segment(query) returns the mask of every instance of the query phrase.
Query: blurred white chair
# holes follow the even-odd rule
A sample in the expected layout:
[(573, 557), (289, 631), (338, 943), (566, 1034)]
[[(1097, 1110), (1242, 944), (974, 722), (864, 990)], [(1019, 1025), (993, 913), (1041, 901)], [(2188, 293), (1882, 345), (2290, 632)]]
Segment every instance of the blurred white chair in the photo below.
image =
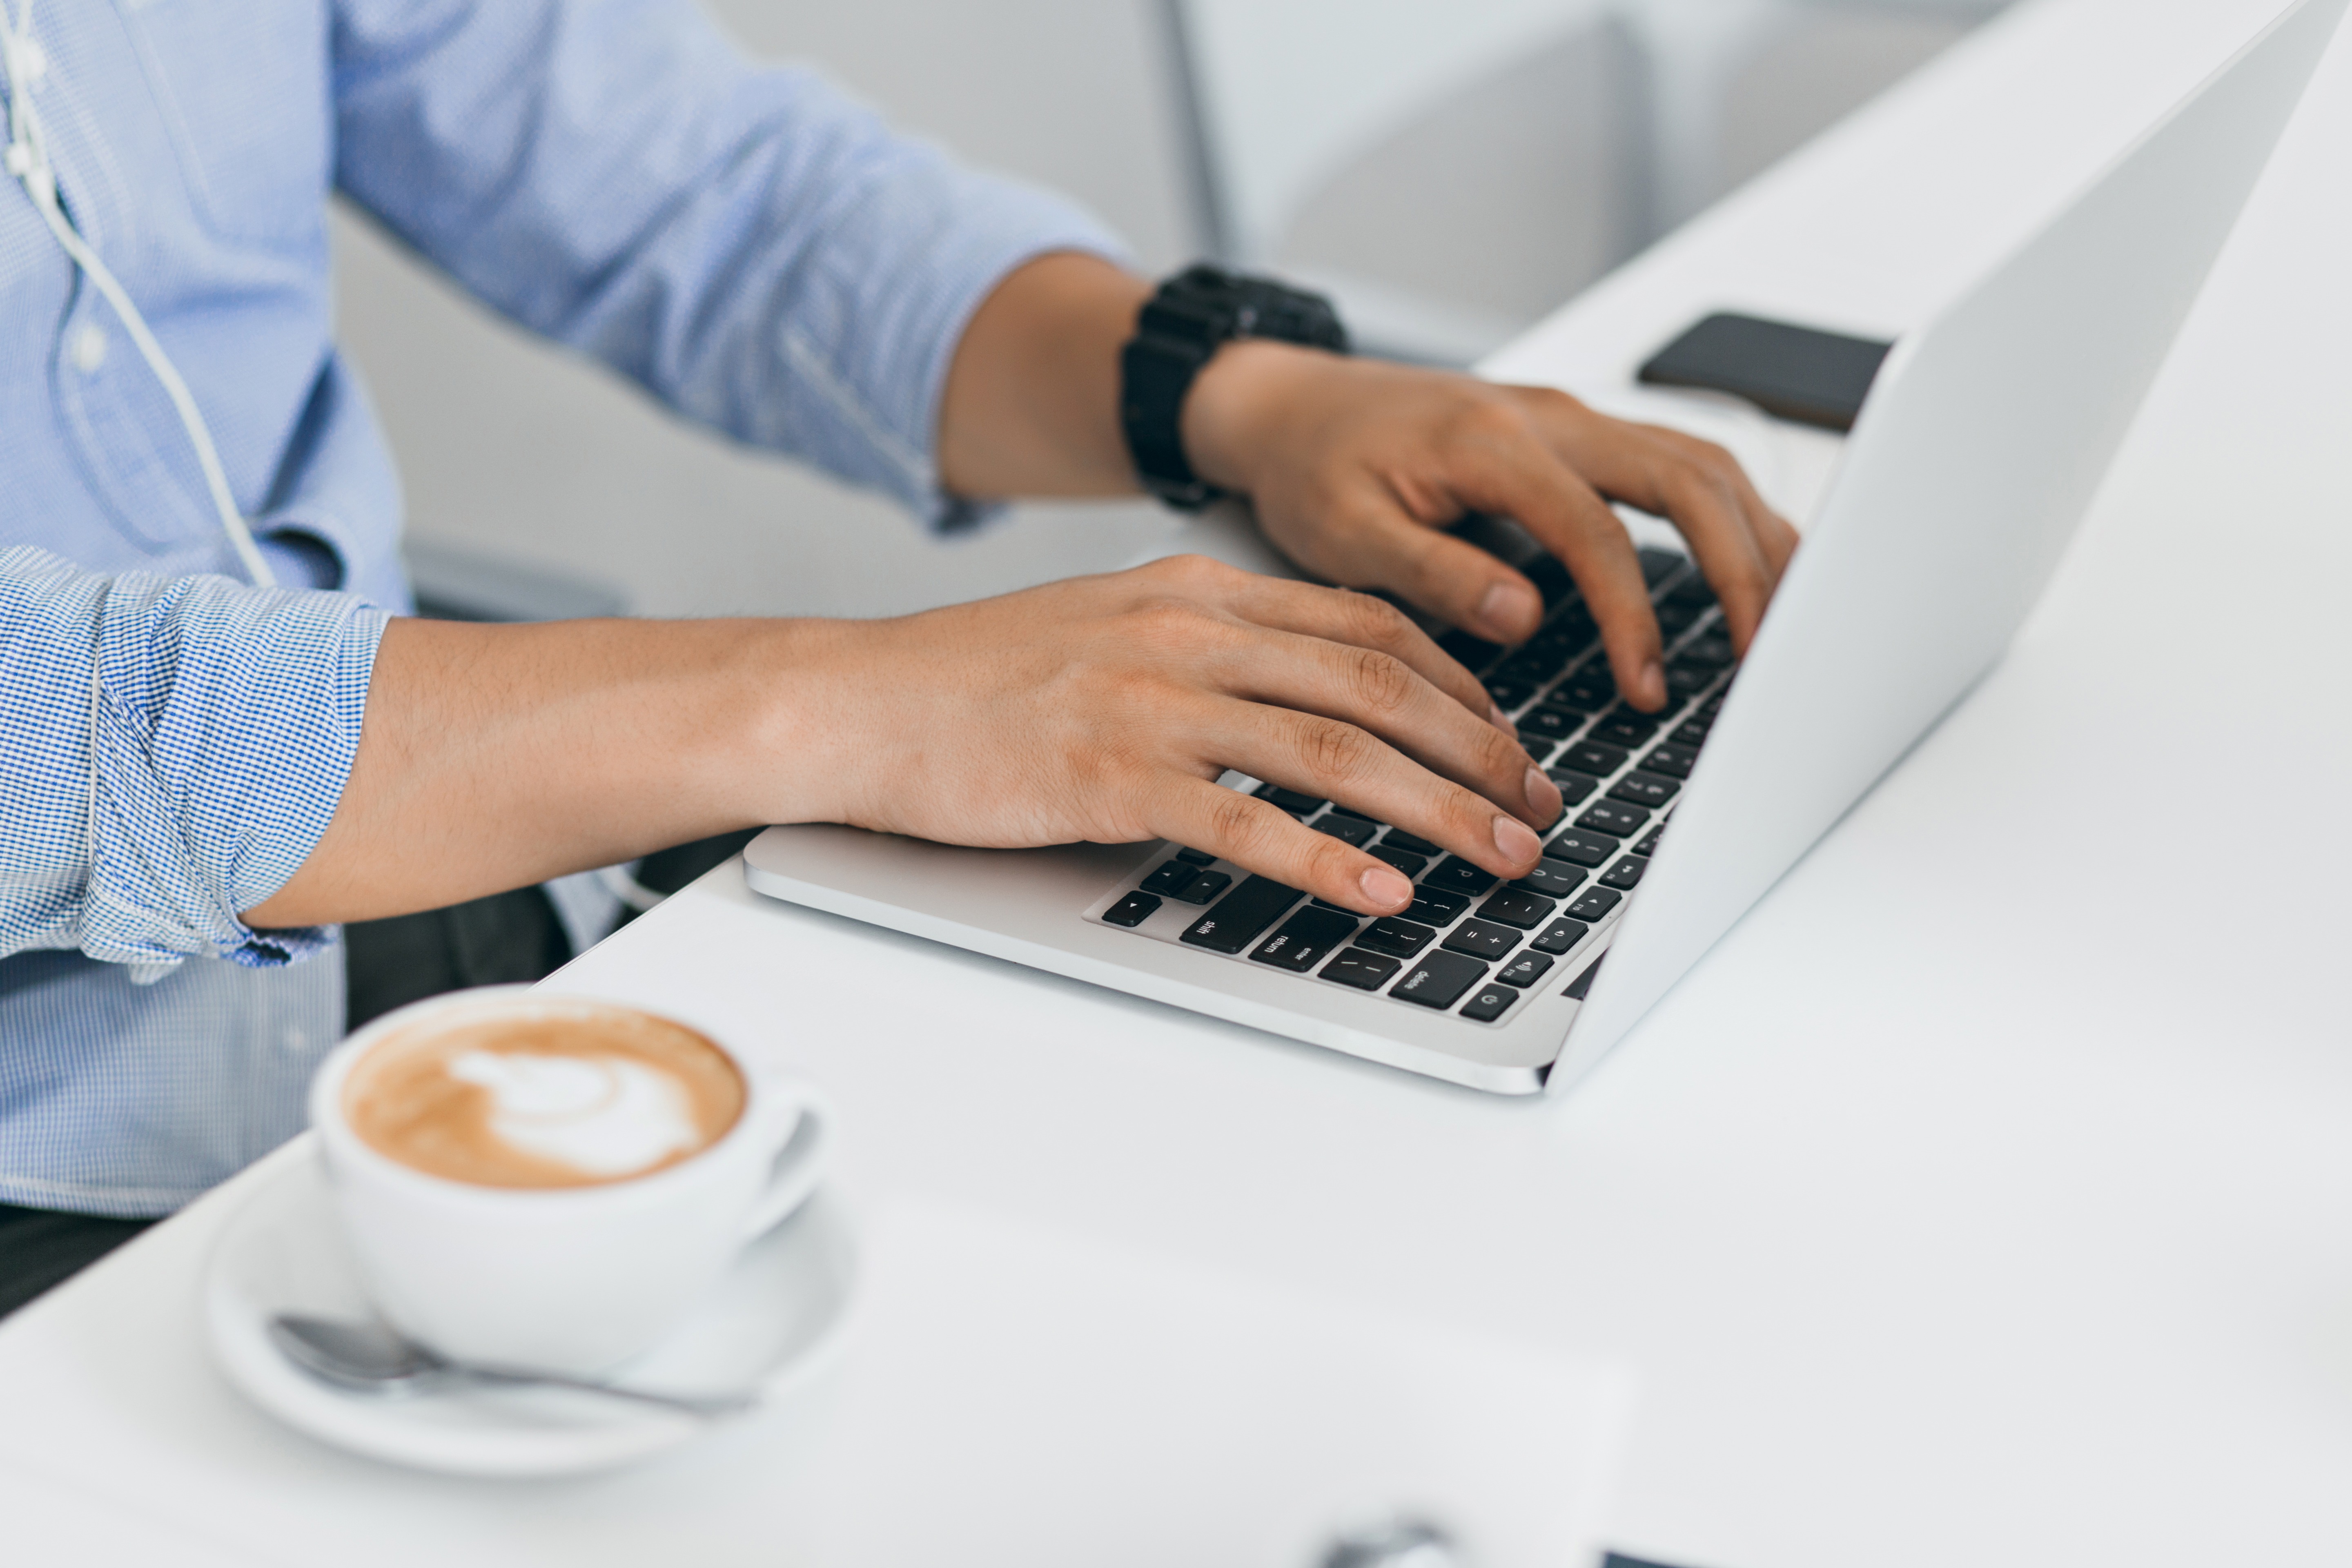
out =
[(1717, 194), (1721, 177), (1725, 110), (1733, 83), (1762, 50), (1811, 16), (1838, 11), (1934, 16), (1975, 24), (2006, 7), (2011, 0), (1615, 0), (1622, 16), (1633, 34), (1649, 72), (1649, 230), (1653, 238), (1694, 216)]
[[(1230, 267), (1265, 270), (1305, 204), (1357, 160), (1474, 83), (1583, 28), (1609, 23), (1616, 0), (1166, 0), (1202, 226), (1212, 256)], [(1292, 268), (1299, 280), (1332, 294), (1360, 348), (1394, 357), (1465, 365), (1507, 341), (1523, 323), (1475, 307), (1426, 297), (1357, 277)]]
[[(1833, 9), (1904, 12), (1980, 20), (2009, 0), (1165, 0), (1200, 227), (1209, 254), (1230, 268), (1268, 269), (1305, 205), (1365, 154), (1474, 85), (1591, 28), (1618, 27), (1633, 42), (1644, 62), (1644, 123), (1617, 151), (1622, 190), (1640, 197), (1650, 239), (1693, 215), (1713, 196), (1719, 178), (1725, 107), (1730, 87), (1762, 49), (1809, 16)], [(1498, 346), (1526, 324), (1490, 310), (1327, 269), (1289, 268), (1292, 276), (1333, 296), (1360, 348), (1394, 358), (1465, 365)]]

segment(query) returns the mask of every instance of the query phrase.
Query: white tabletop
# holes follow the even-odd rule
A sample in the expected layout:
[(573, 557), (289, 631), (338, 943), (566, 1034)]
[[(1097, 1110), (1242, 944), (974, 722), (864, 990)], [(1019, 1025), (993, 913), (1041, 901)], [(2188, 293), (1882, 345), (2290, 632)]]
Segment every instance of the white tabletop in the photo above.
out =
[[(2351, 574), (2352, 279), (2352, 46), (2338, 44), (2079, 541), (2010, 657), (1571, 1096), (1519, 1102), (1481, 1097), (1055, 978), (754, 898), (726, 868), (572, 965), (556, 984), (688, 1010), (829, 1084), (844, 1108), (843, 1179), (870, 1197), (938, 1198), (1480, 1331), (1632, 1362), (1644, 1387), (1612, 1532), (1622, 1548), (1696, 1568), (2352, 1559), (2352, 1035), (2337, 984), (2352, 879), (2352, 648), (2340, 586)], [(1502, 373), (1604, 389), (1691, 316), (1724, 304), (1878, 331), (1913, 323), (2264, 20), (2269, 4), (2049, 0), (2007, 18), (1504, 353)], [(168, 1497), (168, 1520), (204, 1533), (190, 1445), (260, 1421), (202, 1366), (188, 1294), (232, 1186), (0, 1328), (0, 1455), (11, 1471), (106, 1497)], [(246, 1443), (241, 1486), (300, 1485), (293, 1458)]]

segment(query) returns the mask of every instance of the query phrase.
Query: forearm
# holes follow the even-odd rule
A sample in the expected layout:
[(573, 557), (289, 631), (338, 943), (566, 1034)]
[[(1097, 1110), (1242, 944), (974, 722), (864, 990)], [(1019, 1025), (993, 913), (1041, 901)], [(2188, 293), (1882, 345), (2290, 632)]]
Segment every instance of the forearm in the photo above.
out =
[(1152, 284), (1097, 257), (1059, 252), (1034, 259), (1009, 274), (983, 301), (963, 333), (950, 364), (941, 405), (938, 456), (942, 481), (955, 494), (974, 498), (1131, 495), (1138, 488), (1118, 419), (1118, 359)]
[(824, 749), (839, 729), (824, 721), (821, 665), (842, 624), (814, 621), (572, 622), (530, 626), (487, 626), (403, 619), (389, 626), (377, 651), (358, 751), (348, 783), (323, 837), (294, 878), (245, 916), (257, 928), (296, 926), (373, 918), (431, 908), (600, 866), (729, 829), (838, 813), (824, 784), (839, 773)]

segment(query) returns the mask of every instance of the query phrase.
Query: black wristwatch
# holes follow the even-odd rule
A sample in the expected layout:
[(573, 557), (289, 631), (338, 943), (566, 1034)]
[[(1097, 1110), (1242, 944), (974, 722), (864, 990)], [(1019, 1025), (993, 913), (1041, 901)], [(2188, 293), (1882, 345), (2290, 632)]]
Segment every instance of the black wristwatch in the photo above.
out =
[(1179, 425), (1183, 402), (1199, 373), (1224, 342), (1242, 337), (1274, 339), (1344, 353), (1349, 348), (1347, 334), (1328, 298), (1202, 263), (1163, 282), (1140, 313), (1136, 333), (1122, 349), (1120, 405), (1124, 437), (1144, 488), (1174, 508), (1198, 511), (1227, 493), (1200, 479), (1183, 450)]

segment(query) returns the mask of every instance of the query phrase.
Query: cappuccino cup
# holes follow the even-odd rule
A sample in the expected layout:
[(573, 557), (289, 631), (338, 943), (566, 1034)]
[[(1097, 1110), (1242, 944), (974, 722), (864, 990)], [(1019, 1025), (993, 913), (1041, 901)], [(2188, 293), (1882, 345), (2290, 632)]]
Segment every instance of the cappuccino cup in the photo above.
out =
[(831, 1113), (807, 1085), (756, 1072), (709, 1035), (672, 1019), (619, 1004), (503, 985), (454, 994), (395, 1010), (357, 1031), (322, 1062), (310, 1090), (310, 1115), (351, 1247), (372, 1299), (393, 1327), (450, 1358), (519, 1369), (597, 1376), (656, 1343), (719, 1281), (740, 1249), (797, 1210), (820, 1182)]

